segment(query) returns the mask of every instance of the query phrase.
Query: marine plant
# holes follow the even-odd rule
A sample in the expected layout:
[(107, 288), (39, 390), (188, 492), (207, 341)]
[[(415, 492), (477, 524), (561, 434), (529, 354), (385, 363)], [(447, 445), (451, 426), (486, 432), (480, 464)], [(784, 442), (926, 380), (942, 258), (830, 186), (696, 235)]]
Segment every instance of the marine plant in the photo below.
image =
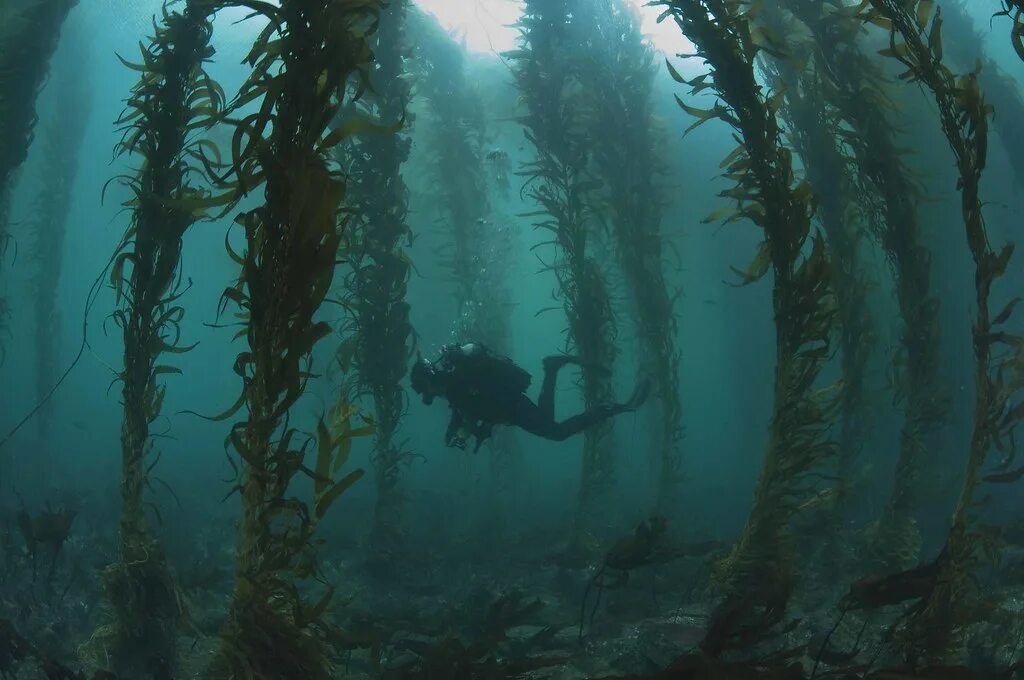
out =
[[(987, 235), (980, 194), (980, 182), (987, 158), (990, 108), (982, 93), (977, 70), (957, 76), (943, 62), (942, 35), (942, 11), (929, 0), (871, 0), (860, 16), (864, 21), (882, 26), (890, 32), (890, 46), (882, 52), (907, 67), (901, 78), (920, 84), (934, 94), (942, 128), (956, 161), (963, 222), (968, 245), (975, 264), (975, 316), (972, 330), (975, 359), (975, 389), (972, 431), (962, 489), (951, 522), (945, 553), (939, 562), (936, 583), (907, 622), (900, 635), (907, 657), (914, 662), (942, 663), (956, 647), (958, 636), (977, 614), (971, 606), (978, 601), (971, 587), (970, 570), (997, 549), (987, 533), (972, 520), (979, 503), (975, 497), (981, 481), (1004, 482), (1017, 478), (1016, 472), (1006, 472), (1014, 458), (1013, 433), (1024, 413), (1017, 400), (1024, 383), (1024, 341), (1005, 328), (1019, 300), (1015, 298), (993, 316), (989, 299), (993, 284), (1005, 273), (1014, 249), (1010, 243), (995, 251)], [(995, 471), (985, 475), (984, 468), (994, 450), (1004, 454)]]
[[(57, 340), (60, 336), (61, 317), (57, 300), (63, 261), (65, 239), (74, 183), (78, 168), (78, 160), (88, 122), (92, 96), (88, 68), (88, 49), (81, 36), (75, 35), (71, 57), (60, 69), (50, 85), (63, 105), (76, 113), (72, 116), (63, 116), (49, 121), (43, 129), (40, 182), (32, 203), (32, 215), (28, 222), (32, 234), (31, 255), (35, 269), (32, 279), (35, 301), (35, 335), (37, 395), (42, 399), (56, 382)], [(39, 412), (37, 422), (40, 439), (44, 438), (50, 427), (51, 408), (44, 408)], [(39, 468), (47, 480), (52, 472), (50, 455), (44, 454), (39, 462)]]
[[(17, 171), (27, 157), (37, 119), (35, 104), (47, 74), (50, 60), (56, 48), (64, 21), (78, 0), (28, 0), (9, 7), (1, 7), (4, 25), (0, 30), (0, 127), (4, 132), (0, 139), (0, 273), (9, 256), (8, 249), (11, 237), (8, 231), (10, 200)], [(0, 330), (5, 326), (8, 312), (8, 302), (0, 295)], [(0, 356), (3, 347), (0, 339)]]
[(712, 616), (702, 647), (714, 657), (733, 647), (745, 647), (771, 635), (783, 620), (794, 584), (794, 567), (787, 527), (802, 500), (808, 495), (813, 475), (834, 455), (835, 445), (826, 437), (836, 402), (829, 389), (815, 389), (822, 367), (828, 358), (835, 307), (830, 264), (824, 239), (811, 231), (816, 199), (808, 182), (795, 180), (791, 152), (784, 146), (777, 112), (785, 95), (781, 92), (765, 94), (754, 78), (754, 61), (762, 48), (748, 12), (752, 6), (740, 0), (659, 0), (659, 4), (695, 47), (711, 71), (688, 81), (670, 66), (672, 78), (698, 92), (709, 89), (719, 98), (711, 109), (698, 109), (679, 100), (680, 107), (697, 119), (690, 129), (714, 119), (725, 121), (743, 140), (725, 160), (726, 176), (736, 184), (720, 194), (738, 202), (726, 221), (748, 219), (763, 231), (764, 238), (749, 269), (742, 273), (742, 283), (751, 284), (773, 271), (773, 305), (777, 339), (773, 412), (767, 451), (747, 523), (733, 551), (716, 566), (716, 578), (725, 597)]
[[(965, 2), (958, 0), (944, 4), (946, 45), (953, 62), (963, 68), (969, 68), (980, 62), (979, 78), (987, 99), (999, 113), (991, 121), (998, 141), (1005, 148), (1018, 186), (1024, 186), (1024, 133), (1015, 122), (1024, 119), (1024, 102), (1016, 79), (993, 59), (987, 48), (989, 37), (976, 29)], [(1021, 40), (1019, 34), (1015, 40)]]
[[(430, 156), (430, 177), (439, 190), (438, 207), (446, 241), (438, 250), (438, 262), (453, 286), (457, 317), (452, 329), (453, 341), (473, 339), (506, 356), (513, 352), (511, 327), (512, 297), (507, 275), (511, 261), (508, 248), (513, 245), (513, 236), (504, 221), (497, 218), (488, 197), (487, 150), (488, 128), (481, 95), (469, 77), (466, 55), (458, 43), (427, 17), (420, 15), (415, 25), (418, 61), (417, 92), (426, 106), (429, 132), (425, 135)], [(490, 505), (480, 515), (484, 536), (494, 537), (496, 525), (505, 511), (500, 505), (504, 499), (503, 487), (512, 486), (523, 457), (519, 440), (512, 429), (503, 429), (488, 442), (494, 492), (489, 495)]]
[(789, 0), (788, 7), (807, 28), (815, 40), (814, 59), (820, 61), (821, 86), (833, 103), (841, 125), (835, 125), (846, 148), (857, 158), (851, 173), (864, 208), (871, 232), (884, 249), (895, 283), (896, 298), (901, 318), (900, 349), (894, 355), (891, 372), (894, 389), (894, 405), (903, 409), (899, 452), (892, 491), (879, 519), (868, 529), (869, 549), (873, 561), (890, 568), (907, 567), (917, 562), (921, 541), (913, 511), (922, 469), (927, 460), (926, 437), (947, 419), (950, 395), (938, 372), (940, 350), (939, 303), (932, 290), (930, 254), (924, 244), (923, 229), (917, 213), (922, 194), (900, 148), (894, 108), (884, 86), (885, 77), (875, 60), (864, 54), (858, 42), (862, 23), (836, 0), (831, 3), (833, 11), (824, 11), (817, 0)]
[(1004, 9), (996, 14), (1008, 16), (1012, 19), (1013, 23), (1011, 31), (1011, 43), (1019, 57), (1024, 61), (1024, 0), (1000, 0)]
[[(235, 487), (242, 504), (234, 588), (219, 647), (208, 672), (214, 678), (299, 677), (315, 680), (334, 677), (330, 643), (334, 627), (325, 616), (334, 588), (310, 599), (311, 581), (317, 579), (315, 529), (333, 503), (364, 474), (361, 469), (333, 478), (345, 461), (357, 429), (348, 425), (353, 413), (346, 403), (339, 406), (337, 435), (321, 416), (314, 434), (304, 434), (293, 424), (292, 411), (313, 378), (312, 351), (332, 328), (317, 316), (331, 289), (337, 261), (348, 236), (361, 218), (346, 201), (348, 177), (329, 157), (335, 147), (369, 126), (358, 116), (333, 129), (331, 124), (368, 83), (372, 57), (370, 40), (383, 4), (377, 0), (293, 0), (280, 4), (239, 0), (219, 4), (246, 8), (265, 22), (245, 60), (253, 71), (227, 109), (234, 130), (228, 172), (220, 176), (226, 194), (237, 200), (262, 188), (262, 201), (234, 218), (245, 244), (239, 253), (227, 237), (228, 255), (240, 266), (239, 280), (223, 292), (221, 306), (237, 306), (238, 333), (248, 346), (235, 357), (234, 369), (243, 384), (237, 403), (218, 418), (227, 420), (243, 409), (246, 415), (232, 426), (226, 442), (240, 461), (240, 478)], [(296, 483), (304, 479), (312, 481), (312, 498), (301, 495)], [(246, 113), (242, 107), (257, 101), (257, 110)]]
[[(817, 217), (825, 234), (831, 262), (832, 285), (836, 300), (836, 331), (841, 360), (840, 426), (837, 453), (836, 485), (838, 490), (834, 512), (841, 514), (848, 511), (850, 491), (848, 486), (855, 476), (854, 467), (862, 450), (869, 416), (866, 384), (868, 364), (877, 343), (877, 333), (868, 300), (870, 285), (866, 271), (862, 237), (875, 214), (873, 193), (863, 191), (864, 185), (858, 182), (858, 159), (834, 131), (841, 126), (842, 117), (827, 68), (817, 57), (813, 58), (814, 42), (792, 39), (787, 42), (781, 58), (767, 57), (763, 63), (770, 83), (776, 91), (786, 93), (777, 113), (789, 128), (789, 138), (802, 161), (808, 180), (818, 196)], [(767, 36), (797, 35), (780, 5), (765, 6), (757, 21)], [(829, 543), (823, 552), (838, 552), (840, 540)], [(839, 524), (842, 518), (832, 517), (832, 525)]]
[[(558, 284), (554, 295), (561, 300), (567, 319), (567, 350), (579, 356), (582, 363), (581, 393), (588, 408), (611, 399), (612, 391), (610, 370), (616, 355), (615, 341), (616, 325), (605, 275), (592, 250), (596, 193), (601, 185), (589, 172), (589, 134), (582, 108), (577, 68), (579, 34), (573, 18), (576, 3), (569, 0), (528, 0), (518, 24), (520, 35), (519, 48), (507, 54), (526, 111), (521, 120), (527, 140), (534, 153), (534, 159), (524, 165), (519, 175), (525, 177), (524, 193), (538, 205), (536, 228), (549, 234), (556, 253), (550, 267)], [(613, 454), (611, 444), (611, 424), (607, 423), (584, 432), (582, 475), (574, 534), (575, 547), (582, 547), (586, 534), (600, 526), (607, 494), (613, 482)]]
[(591, 161), (594, 173), (604, 184), (597, 200), (607, 215), (615, 238), (615, 246), (626, 278), (641, 345), (641, 371), (653, 378), (661, 412), (654, 444), (655, 463), (660, 469), (655, 506), (665, 512), (678, 499), (681, 474), (682, 409), (679, 382), (679, 353), (676, 346), (677, 325), (673, 310), (674, 297), (665, 279), (661, 219), (664, 202), (663, 189), (657, 184), (666, 167), (658, 149), (658, 136), (652, 110), (654, 76), (657, 70), (653, 49), (642, 37), (639, 15), (620, 0), (597, 0), (577, 3), (573, 19), (581, 25), (581, 44), (589, 47), (578, 68), (587, 126), (591, 137)]
[(132, 215), (113, 260), (111, 283), (116, 293), (114, 321), (121, 330), (124, 346), (124, 366), (118, 376), (122, 388), (121, 471), (122, 504), (117, 559), (102, 572), (110, 620), (97, 630), (83, 651), (120, 674), (153, 672), (159, 666), (171, 674), (176, 667), (178, 627), (182, 613), (178, 590), (168, 568), (160, 543), (148, 528), (145, 513), (145, 492), (159, 455), (147, 460), (153, 452), (152, 424), (161, 417), (167, 377), (182, 370), (165, 362), (167, 356), (187, 352), (192, 347), (181, 344), (180, 324), (186, 311), (180, 301), (188, 286), (182, 282), (181, 258), (184, 238), (199, 216), (199, 206), (210, 197), (208, 190), (196, 184), (195, 177), (202, 175), (201, 153), (213, 143), (197, 137), (215, 121), (225, 100), (220, 86), (207, 75), (203, 65), (213, 56), (211, 6), (202, 0), (188, 0), (180, 10), (165, 5), (139, 63), (122, 62), (140, 75), (117, 122), (123, 134), (115, 153), (138, 163), (134, 172), (117, 178), (129, 193), (123, 207)]
[[(396, 437), (406, 403), (401, 383), (406, 373), (413, 340), (406, 294), (411, 266), (402, 244), (412, 239), (407, 220), (407, 189), (401, 171), (411, 148), (411, 137), (395, 134), (374, 133), (354, 138), (348, 146), (335, 148), (340, 160), (349, 162), (348, 205), (360, 216), (361, 228), (352, 230), (345, 245), (351, 269), (345, 280), (346, 304), (352, 311), (347, 336), (337, 354), (343, 370), (354, 369), (353, 399), (364, 395), (373, 398), (377, 440), (373, 452), (377, 495), (370, 536), (371, 550), (386, 562), (399, 541), (402, 518), (401, 468), (410, 457)], [(405, 32), (406, 2), (397, 0), (383, 12), (375, 38), (374, 67), (370, 79), (370, 88), (361, 100), (363, 114), (393, 125), (405, 119), (411, 96), (409, 81), (405, 76)]]

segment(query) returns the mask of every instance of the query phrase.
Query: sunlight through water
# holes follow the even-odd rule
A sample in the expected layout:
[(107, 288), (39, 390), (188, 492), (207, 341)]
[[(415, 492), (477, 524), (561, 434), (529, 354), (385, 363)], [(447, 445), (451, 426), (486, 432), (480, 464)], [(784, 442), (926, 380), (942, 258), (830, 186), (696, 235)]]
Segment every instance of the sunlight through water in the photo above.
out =
[[(416, 0), (416, 4), (424, 10), (434, 15), (443, 26), (465, 40), (466, 48), (472, 52), (484, 54), (499, 53), (513, 49), (516, 45), (518, 32), (514, 25), (521, 15), (523, 4), (520, 0)], [(643, 18), (643, 31), (660, 50), (668, 54), (692, 51), (692, 45), (681, 35), (677, 26), (668, 19), (660, 24), (656, 21), (661, 9), (646, 6), (647, 0), (628, 0), (639, 9)]]

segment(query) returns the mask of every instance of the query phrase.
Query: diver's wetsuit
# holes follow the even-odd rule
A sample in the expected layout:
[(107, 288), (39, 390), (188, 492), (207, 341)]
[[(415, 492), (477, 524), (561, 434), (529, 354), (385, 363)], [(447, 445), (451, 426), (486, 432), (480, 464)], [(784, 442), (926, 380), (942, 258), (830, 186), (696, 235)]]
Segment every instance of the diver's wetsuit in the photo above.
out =
[(547, 357), (544, 361), (544, 378), (538, 400), (535, 404), (525, 393), (530, 381), (529, 374), (506, 358), (494, 355), (476, 342), (462, 346), (452, 345), (445, 347), (436, 365), (446, 377), (444, 395), (453, 410), (447, 433), (448, 442), (452, 442), (461, 428), (466, 428), (477, 437), (478, 444), (489, 436), (494, 425), (500, 424), (516, 426), (532, 434), (549, 440), (562, 441), (616, 415), (635, 409), (643, 399), (634, 397), (628, 404), (602, 404), (560, 422), (555, 419), (555, 390), (558, 370), (568, 363), (579, 363), (576, 359), (566, 356)]
[(570, 362), (560, 357), (550, 357), (544, 361), (544, 378), (538, 400), (536, 404), (524, 394), (520, 394), (515, 404), (513, 424), (532, 434), (554, 441), (562, 441), (616, 415), (632, 410), (632, 406), (610, 403), (600, 404), (591, 409), (560, 422), (555, 420), (555, 388), (559, 369)]

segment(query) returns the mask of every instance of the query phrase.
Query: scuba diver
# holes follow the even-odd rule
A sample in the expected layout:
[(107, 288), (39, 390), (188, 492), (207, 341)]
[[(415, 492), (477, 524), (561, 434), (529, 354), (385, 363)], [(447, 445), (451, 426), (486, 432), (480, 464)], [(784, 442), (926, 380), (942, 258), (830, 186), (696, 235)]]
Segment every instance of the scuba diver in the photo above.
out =
[(451, 344), (443, 347), (439, 358), (433, 362), (425, 359), (418, 353), (410, 374), (413, 390), (423, 398), (424, 404), (430, 405), (436, 397), (443, 397), (450, 404), (451, 416), (446, 434), (447, 446), (464, 449), (470, 435), (476, 438), (475, 452), (490, 435), (495, 425), (512, 425), (540, 437), (555, 441), (562, 441), (619, 414), (636, 410), (647, 399), (650, 381), (642, 380), (627, 403), (603, 403), (561, 422), (555, 420), (554, 411), (557, 372), (567, 364), (584, 365), (577, 357), (565, 355), (550, 356), (543, 359), (544, 378), (538, 400), (535, 404), (525, 393), (531, 382), (531, 375), (508, 358), (493, 353), (480, 343), (471, 342), (463, 345)]

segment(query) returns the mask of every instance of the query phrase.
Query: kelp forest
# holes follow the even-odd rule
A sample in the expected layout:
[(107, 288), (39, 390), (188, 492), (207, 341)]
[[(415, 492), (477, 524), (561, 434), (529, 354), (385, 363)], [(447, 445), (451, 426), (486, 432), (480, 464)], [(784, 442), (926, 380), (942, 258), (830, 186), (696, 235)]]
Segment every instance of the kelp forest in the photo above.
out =
[(995, 0), (0, 0), (0, 679), (439, 680), (972, 680), (1024, 679), (1024, 458), (1017, 450), (1024, 410), (1024, 261), (1015, 250), (1024, 204), (1024, 1)]

